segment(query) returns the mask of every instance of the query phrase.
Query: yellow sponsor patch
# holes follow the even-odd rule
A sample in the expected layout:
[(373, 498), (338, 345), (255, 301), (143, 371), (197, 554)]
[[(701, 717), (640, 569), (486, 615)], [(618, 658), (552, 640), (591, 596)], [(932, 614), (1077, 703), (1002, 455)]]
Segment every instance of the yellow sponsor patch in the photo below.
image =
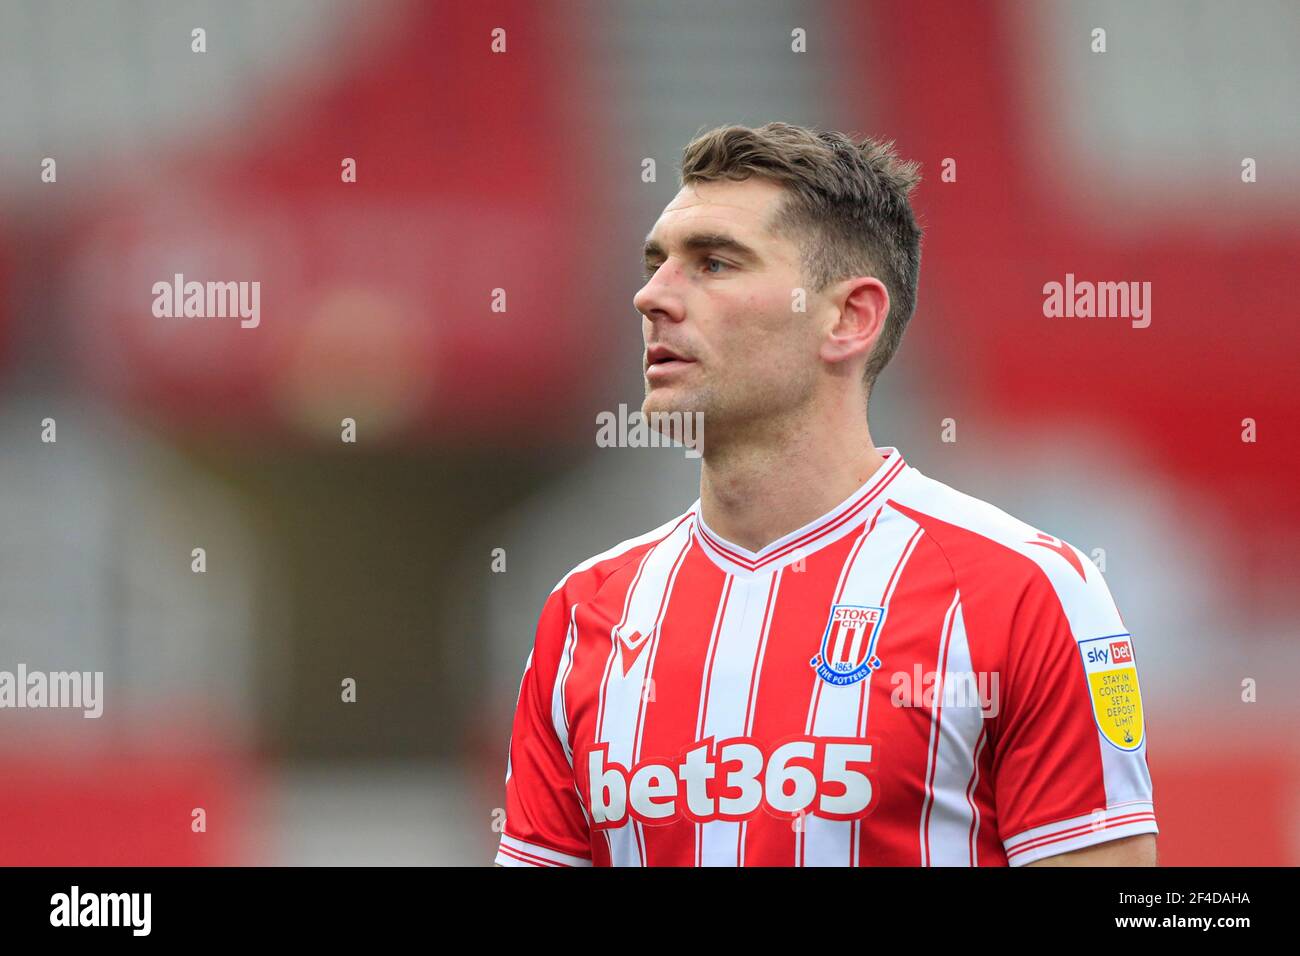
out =
[(1143, 741), (1144, 721), (1137, 674), (1130, 635), (1126, 633), (1080, 641), (1079, 646), (1085, 665), (1096, 723), (1105, 739), (1120, 750), (1131, 751), (1138, 749)]

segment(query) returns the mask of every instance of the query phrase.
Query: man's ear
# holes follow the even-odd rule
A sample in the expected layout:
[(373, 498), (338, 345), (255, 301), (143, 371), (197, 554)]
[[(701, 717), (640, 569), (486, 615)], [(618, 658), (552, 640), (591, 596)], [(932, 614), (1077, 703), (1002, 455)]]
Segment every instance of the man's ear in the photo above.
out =
[(827, 293), (831, 305), (836, 311), (832, 326), (820, 349), (821, 356), (826, 362), (839, 363), (870, 354), (881, 334), (890, 306), (889, 292), (881, 281), (873, 277), (856, 277), (837, 284)]

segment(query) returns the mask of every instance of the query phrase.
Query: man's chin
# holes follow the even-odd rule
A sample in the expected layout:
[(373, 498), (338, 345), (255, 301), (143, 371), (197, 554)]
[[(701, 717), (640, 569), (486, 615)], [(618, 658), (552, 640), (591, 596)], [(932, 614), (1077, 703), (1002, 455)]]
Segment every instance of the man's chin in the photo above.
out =
[(641, 410), (643, 416), (649, 416), (653, 414), (684, 413), (690, 412), (695, 410), (685, 396), (668, 387), (658, 386), (650, 391), (644, 399)]

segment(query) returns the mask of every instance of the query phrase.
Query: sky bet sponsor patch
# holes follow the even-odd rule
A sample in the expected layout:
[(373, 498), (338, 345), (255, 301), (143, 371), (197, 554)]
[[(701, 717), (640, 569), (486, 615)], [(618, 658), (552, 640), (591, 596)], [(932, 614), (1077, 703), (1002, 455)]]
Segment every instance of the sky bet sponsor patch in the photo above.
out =
[(1119, 750), (1132, 751), (1142, 745), (1144, 723), (1137, 675), (1130, 634), (1125, 633), (1081, 641), (1079, 645), (1088, 679), (1095, 719), (1102, 735)]

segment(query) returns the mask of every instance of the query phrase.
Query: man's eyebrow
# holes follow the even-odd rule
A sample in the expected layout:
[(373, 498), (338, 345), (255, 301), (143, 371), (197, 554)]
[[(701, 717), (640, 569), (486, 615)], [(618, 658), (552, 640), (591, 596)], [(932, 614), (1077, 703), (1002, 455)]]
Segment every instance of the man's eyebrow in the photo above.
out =
[[(687, 235), (682, 241), (682, 245), (689, 251), (721, 251), (728, 252), (739, 258), (755, 262), (762, 261), (756, 249), (725, 233), (698, 232)], [(666, 254), (662, 245), (658, 241), (647, 236), (644, 247), (644, 258), (665, 258)]]

